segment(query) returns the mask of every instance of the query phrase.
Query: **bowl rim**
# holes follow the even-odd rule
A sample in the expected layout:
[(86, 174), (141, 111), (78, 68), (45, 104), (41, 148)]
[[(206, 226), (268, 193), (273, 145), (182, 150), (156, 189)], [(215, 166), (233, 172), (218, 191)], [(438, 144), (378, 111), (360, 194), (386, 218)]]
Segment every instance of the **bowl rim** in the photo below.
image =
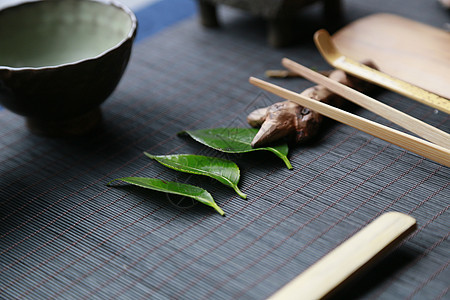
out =
[[(14, 67), (4, 66), (0, 65), (0, 70), (16, 71), (35, 70), (51, 70), (63, 67), (77, 65), (77, 64), (98, 59), (106, 54), (115, 50), (121, 47), (125, 43), (131, 39), (132, 41), (136, 34), (138, 24), (137, 19), (133, 11), (125, 5), (115, 0), (73, 0), (77, 2), (81, 1), (88, 2), (95, 2), (109, 6), (113, 6), (123, 11), (130, 17), (131, 21), (131, 27), (126, 37), (125, 37), (119, 42), (115, 45), (100, 53), (94, 56), (89, 57), (81, 59), (71, 62), (54, 65), (45, 66), (39, 67)], [(23, 2), (4, 7), (0, 9), (0, 13), (9, 9), (13, 9), (17, 7), (30, 5), (31, 4), (42, 2), (55, 2), (55, 0), (28, 0)]]

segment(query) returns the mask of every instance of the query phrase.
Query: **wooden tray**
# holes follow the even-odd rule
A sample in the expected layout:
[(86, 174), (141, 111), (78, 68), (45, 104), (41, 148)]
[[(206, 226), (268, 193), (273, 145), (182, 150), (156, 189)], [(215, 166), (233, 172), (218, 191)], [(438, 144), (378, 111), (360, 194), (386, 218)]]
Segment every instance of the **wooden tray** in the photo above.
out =
[(340, 52), (356, 60), (370, 58), (377, 64), (381, 71), (444, 97), (450, 99), (450, 34), (443, 30), (392, 14), (374, 14), (356, 21), (343, 28), (333, 35), (333, 40), (336, 44)]

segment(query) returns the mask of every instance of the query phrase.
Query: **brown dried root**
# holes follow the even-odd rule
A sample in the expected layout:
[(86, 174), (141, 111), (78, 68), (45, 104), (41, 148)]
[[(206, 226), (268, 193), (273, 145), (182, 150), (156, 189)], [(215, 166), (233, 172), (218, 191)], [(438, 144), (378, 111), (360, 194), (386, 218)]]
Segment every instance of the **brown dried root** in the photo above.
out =
[[(324, 119), (323, 116), (302, 106), (290, 101), (285, 101), (276, 103), (268, 107), (258, 109), (249, 114), (247, 118), (248, 123), (253, 127), (261, 127), (257, 134), (252, 141), (252, 147), (259, 147), (271, 143), (280, 139), (285, 138), (295, 143), (302, 143), (314, 137), (319, 131)], [(330, 91), (323, 86), (317, 85), (303, 91), (301, 95), (338, 107), (342, 107), (346, 100)], [(352, 76), (348, 75), (344, 72), (340, 70), (333, 70), (328, 77), (361, 92), (366, 92), (370, 89), (371, 84)], [(363, 63), (373, 68), (378, 69), (371, 60)]]

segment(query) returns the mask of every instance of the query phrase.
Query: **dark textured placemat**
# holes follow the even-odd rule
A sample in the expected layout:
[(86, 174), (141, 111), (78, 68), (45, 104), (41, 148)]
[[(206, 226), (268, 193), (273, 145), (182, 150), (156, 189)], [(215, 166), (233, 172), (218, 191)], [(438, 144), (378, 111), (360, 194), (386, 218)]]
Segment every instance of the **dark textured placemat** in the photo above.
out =
[[(443, 166), (346, 126), (332, 123), (316, 143), (295, 148), (289, 153), (294, 170), (289, 170), (272, 154), (226, 155), (240, 166), (242, 175), (240, 187), (248, 196), (248, 200), (239, 199), (232, 190), (207, 179), (182, 175), (147, 159), (141, 152), (146, 151), (157, 154), (194, 153), (222, 156), (188, 139), (176, 136), (180, 130), (225, 126), (245, 126), (245, 115), (253, 109), (278, 100), (247, 83), (249, 75), (263, 77), (265, 69), (278, 68), (281, 58), (286, 56), (312, 67), (328, 68), (308, 38), (299, 46), (277, 51), (266, 46), (263, 22), (235, 11), (223, 10), (224, 28), (213, 31), (201, 29), (195, 19), (190, 19), (136, 45), (128, 70), (120, 85), (103, 107), (104, 126), (88, 137), (73, 139), (52, 139), (30, 135), (24, 127), (22, 118), (4, 110), (0, 111), (0, 298), (77, 298), (142, 299), (146, 298), (221, 299), (261, 299), (267, 297), (383, 212), (395, 210), (409, 214), (417, 219), (419, 229), (388, 257), (342, 293), (342, 298), (358, 297), (388, 299), (416, 298), (421, 299), (445, 298), (449, 285), (449, 168)], [(145, 176), (195, 183), (207, 188), (227, 214), (224, 218), (205, 206), (197, 205), (186, 211), (169, 204), (177, 200), (164, 194), (127, 187), (106, 188), (107, 181), (123, 176)], [(348, 1), (346, 11), (348, 20), (381, 10), (397, 13), (438, 26), (448, 20), (438, 4), (427, 1), (411, 1), (401, 9), (395, 4), (378, 5), (379, 1)], [(450, 124), (447, 115), (392, 93), (383, 91), (377, 98), (449, 132)], [(305, 37), (320, 25), (317, 17), (319, 9), (312, 7), (300, 20)], [(274, 82), (299, 91), (311, 85), (306, 80), (274, 80)], [(384, 124), (389, 124), (365, 110), (353, 110), (358, 114)]]

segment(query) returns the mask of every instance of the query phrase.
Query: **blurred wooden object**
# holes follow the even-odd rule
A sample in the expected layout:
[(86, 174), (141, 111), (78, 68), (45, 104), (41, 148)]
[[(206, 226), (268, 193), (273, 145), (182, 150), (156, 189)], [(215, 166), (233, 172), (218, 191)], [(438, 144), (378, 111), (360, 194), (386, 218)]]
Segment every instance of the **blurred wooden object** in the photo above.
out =
[(450, 100), (423, 89), (417, 86), (385, 73), (363, 65), (349, 57), (339, 52), (327, 31), (323, 29), (320, 29), (314, 35), (314, 40), (318, 49), (324, 58), (333, 66), (346, 72), (347, 73), (390, 90), (417, 101), (450, 114)]
[(446, 98), (450, 99), (450, 34), (443, 30), (392, 14), (374, 14), (356, 21), (346, 26), (333, 35), (332, 39), (341, 53), (355, 60), (360, 60), (366, 58), (372, 59), (382, 72), (405, 81)]

